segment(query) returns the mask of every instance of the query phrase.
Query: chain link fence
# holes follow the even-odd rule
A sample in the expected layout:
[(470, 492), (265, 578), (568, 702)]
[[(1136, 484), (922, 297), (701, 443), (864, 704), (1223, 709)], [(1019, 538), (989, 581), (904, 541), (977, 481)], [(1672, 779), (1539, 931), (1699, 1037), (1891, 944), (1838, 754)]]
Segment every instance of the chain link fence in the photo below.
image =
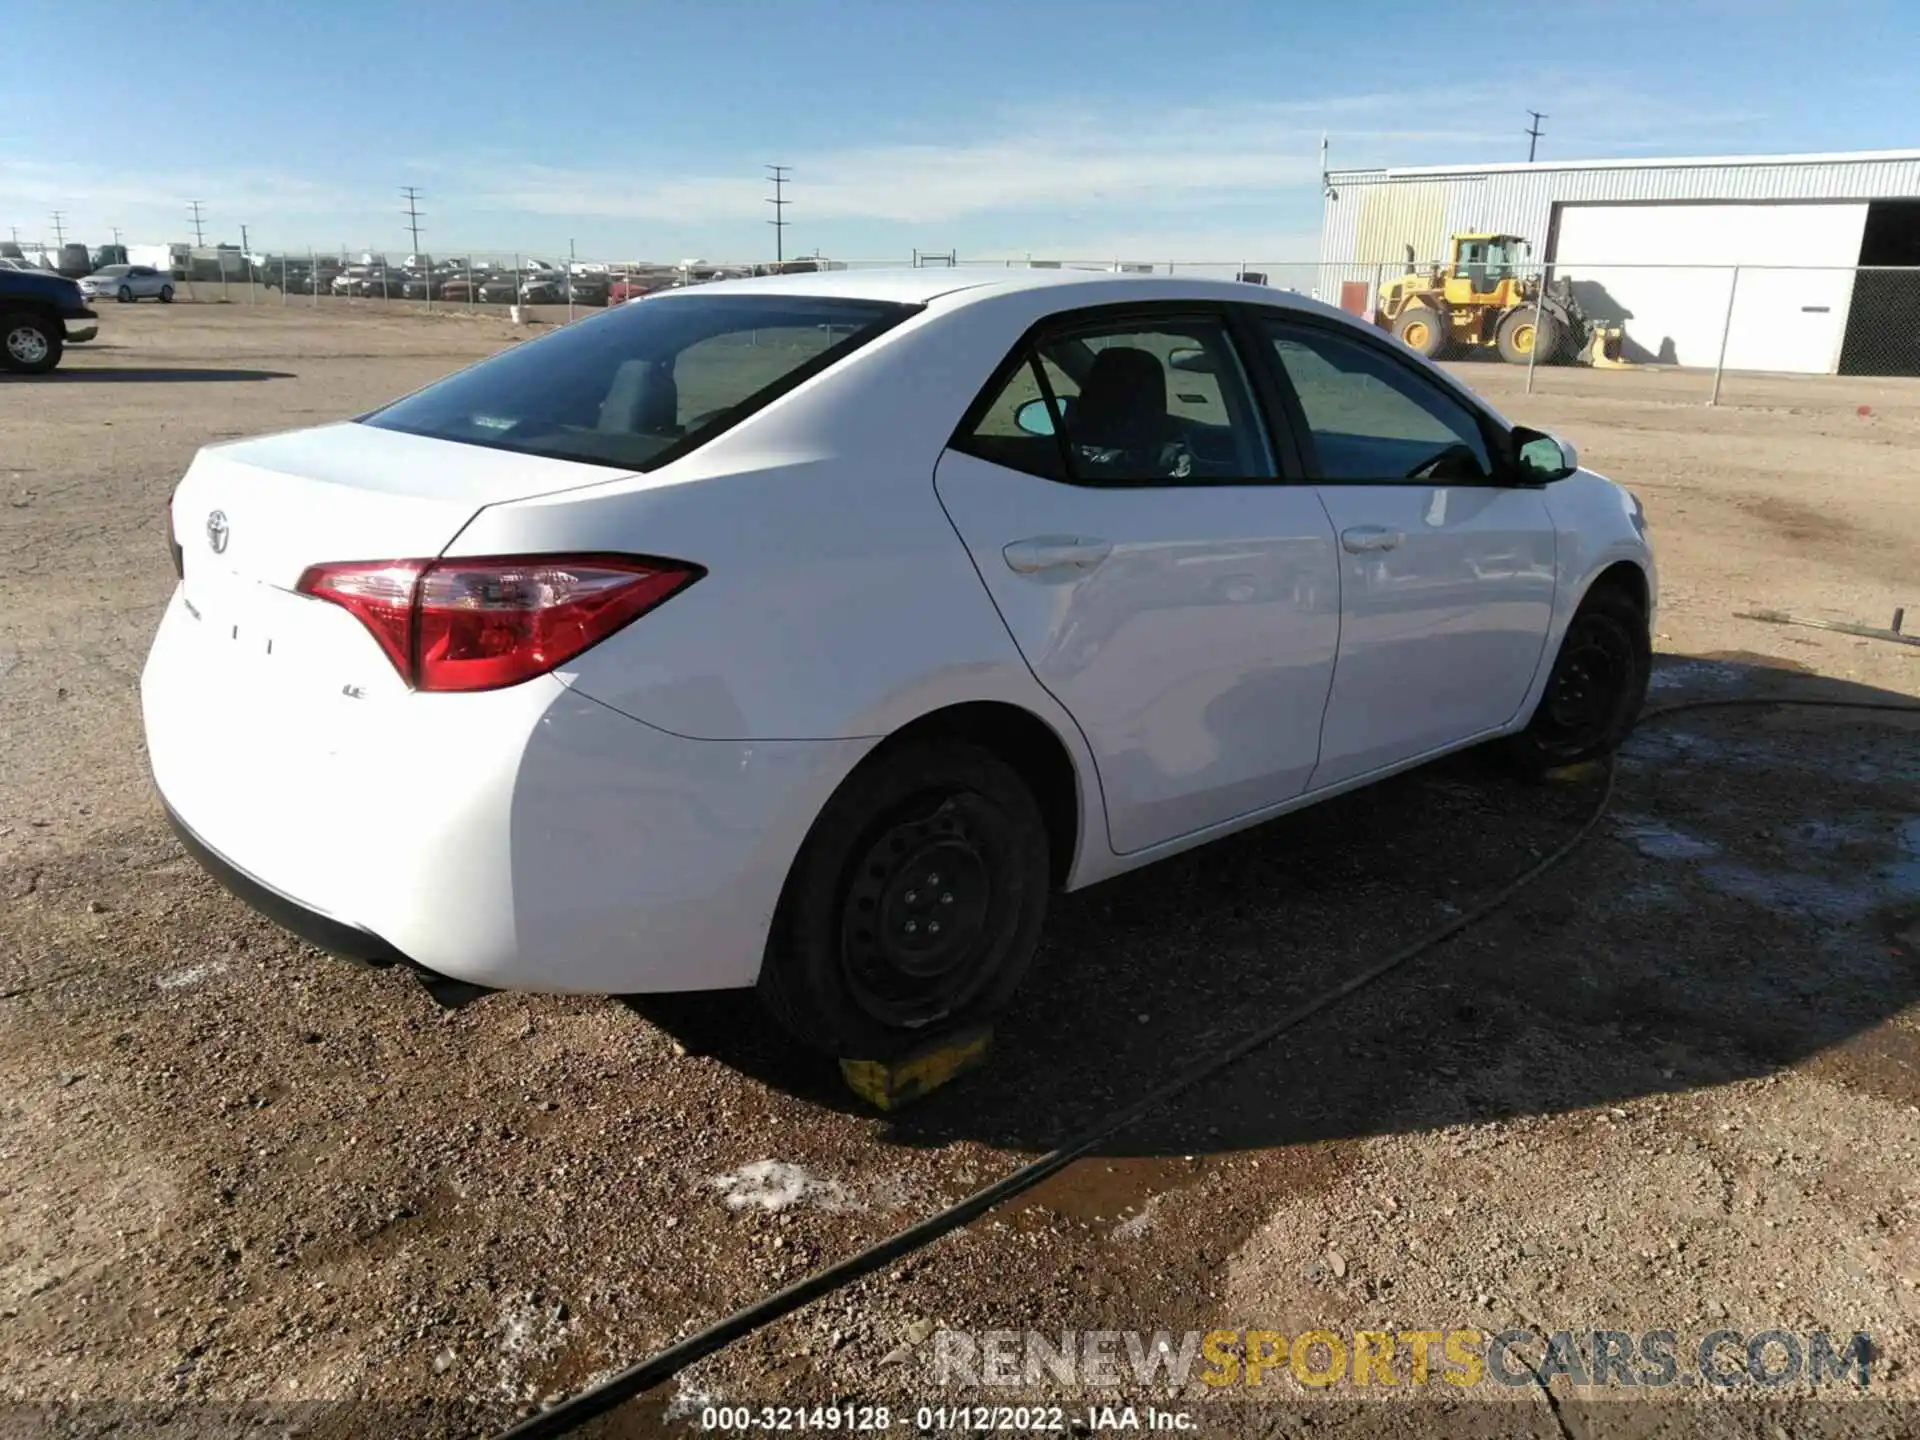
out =
[(811, 257), (784, 262), (649, 262), (586, 258), (570, 252), (475, 251), (442, 257), (305, 249), (236, 258), (209, 276), (204, 263), (178, 280), (178, 298), (203, 303), (489, 315), (551, 325), (663, 289), (774, 271), (970, 266), (1079, 270), (1229, 280), (1292, 291), (1367, 319), (1492, 393), (1600, 394), (1629, 385), (1637, 397), (1696, 403), (1786, 404), (1866, 393), (1850, 380), (1920, 377), (1920, 268), (1538, 264), (1447, 269), (1445, 262), (1326, 264), (1314, 261), (1044, 260), (915, 252), (906, 257), (848, 260)]

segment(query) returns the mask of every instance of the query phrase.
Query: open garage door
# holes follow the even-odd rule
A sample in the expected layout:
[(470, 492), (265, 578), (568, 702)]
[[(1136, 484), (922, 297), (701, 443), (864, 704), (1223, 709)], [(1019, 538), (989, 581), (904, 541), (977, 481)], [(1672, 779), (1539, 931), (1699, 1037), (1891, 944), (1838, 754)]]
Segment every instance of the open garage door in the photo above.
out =
[[(1868, 207), (1865, 203), (1660, 203), (1565, 204), (1556, 211), (1552, 260), (1595, 320), (1624, 326), (1628, 360), (1699, 367), (1715, 366), (1733, 300), (1724, 362), (1730, 369), (1815, 373), (1835, 372), (1840, 357)], [(1733, 266), (1742, 267), (1734, 288)]]
[(1863, 267), (1903, 267), (1898, 269), (1864, 268), (1856, 281), (1839, 368), (1842, 374), (1920, 376), (1920, 199), (1870, 203), (1859, 261)]

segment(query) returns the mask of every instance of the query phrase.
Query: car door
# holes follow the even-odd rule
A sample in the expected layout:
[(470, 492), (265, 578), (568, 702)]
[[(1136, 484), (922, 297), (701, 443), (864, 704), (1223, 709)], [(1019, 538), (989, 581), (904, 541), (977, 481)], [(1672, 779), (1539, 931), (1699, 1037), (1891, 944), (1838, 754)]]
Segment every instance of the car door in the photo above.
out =
[(136, 298), (144, 298), (158, 296), (160, 289), (160, 280), (158, 274), (152, 267), (138, 266), (129, 270), (128, 275), (130, 289)]
[(1339, 539), (1341, 572), (1341, 638), (1313, 787), (1319, 789), (1498, 731), (1517, 717), (1543, 655), (1556, 589), (1556, 532), (1541, 489), (1502, 478), (1498, 429), (1471, 404), (1412, 360), (1356, 328), (1268, 311), (1258, 323), (1268, 341), (1261, 358), (1272, 364), (1308, 466)]
[(1338, 565), (1332, 528), (1312, 486), (1301, 483), (1297, 460), (1276, 456), (1223, 310), (1149, 308), (1062, 315), (1020, 345), (978, 399), (936, 467), (936, 491), (1030, 669), (1082, 729), (1096, 762), (1114, 851), (1126, 855), (1299, 796), (1313, 772), (1338, 639)]

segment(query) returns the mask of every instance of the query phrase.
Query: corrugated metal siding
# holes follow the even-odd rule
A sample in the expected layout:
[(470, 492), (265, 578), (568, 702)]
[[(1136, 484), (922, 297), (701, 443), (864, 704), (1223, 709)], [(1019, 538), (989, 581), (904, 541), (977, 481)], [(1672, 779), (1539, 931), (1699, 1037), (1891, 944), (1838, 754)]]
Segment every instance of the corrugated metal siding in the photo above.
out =
[(1445, 216), (1450, 187), (1445, 182), (1367, 187), (1360, 195), (1355, 260), (1364, 263), (1403, 263), (1405, 246), (1412, 245), (1418, 258), (1425, 258), (1444, 245), (1446, 235)]
[(1375, 196), (1407, 191), (1418, 195), (1417, 207), (1424, 207), (1435, 186), (1446, 192), (1440, 233), (1432, 242), (1435, 258), (1446, 234), (1461, 230), (1505, 231), (1528, 237), (1543, 254), (1554, 204), (1680, 201), (1800, 201), (1920, 198), (1920, 157), (1854, 161), (1591, 168), (1542, 166), (1519, 169), (1471, 170), (1437, 176), (1429, 170), (1402, 178), (1387, 170), (1332, 172), (1327, 179), (1339, 198), (1323, 202), (1322, 263), (1397, 261), (1410, 234), (1379, 254), (1371, 214), (1396, 212), (1394, 203)]

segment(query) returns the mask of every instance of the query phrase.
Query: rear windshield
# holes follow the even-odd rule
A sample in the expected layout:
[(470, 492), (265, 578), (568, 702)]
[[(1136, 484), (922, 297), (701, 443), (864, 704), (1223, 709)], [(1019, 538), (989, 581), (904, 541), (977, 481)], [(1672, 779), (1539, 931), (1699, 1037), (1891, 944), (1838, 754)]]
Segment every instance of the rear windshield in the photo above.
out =
[(830, 365), (912, 312), (914, 307), (865, 301), (762, 295), (675, 295), (628, 303), (508, 350), (362, 418), (363, 424), (441, 439), (643, 471), (682, 455), (789, 387)]

